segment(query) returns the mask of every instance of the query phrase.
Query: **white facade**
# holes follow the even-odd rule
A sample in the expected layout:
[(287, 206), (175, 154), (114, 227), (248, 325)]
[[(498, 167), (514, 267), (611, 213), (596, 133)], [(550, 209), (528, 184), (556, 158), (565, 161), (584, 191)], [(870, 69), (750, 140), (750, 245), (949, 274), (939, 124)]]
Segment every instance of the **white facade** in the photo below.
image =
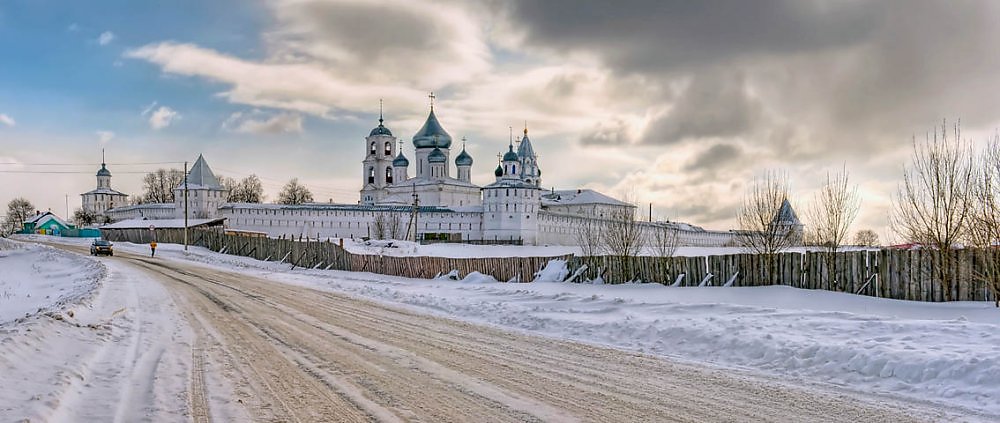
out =
[(128, 195), (115, 190), (111, 186), (111, 173), (107, 168), (105, 163), (102, 162), (101, 169), (96, 173), (97, 185), (95, 189), (85, 193), (81, 194), (82, 206), (82, 210), (98, 215), (104, 215), (107, 210), (120, 206), (127, 205)]
[(413, 177), (408, 177), (410, 162), (396, 147), (398, 140), (384, 124), (384, 119), (380, 116), (379, 123), (365, 139), (366, 151), (362, 166), (362, 186), (359, 203), (363, 205), (394, 204), (413, 204), (416, 197), (421, 204), (442, 207), (467, 207), (482, 205), (480, 187), (471, 183), (471, 172), (472, 158), (463, 149), (455, 161), (458, 176), (453, 178), (450, 163), (450, 150), (452, 138), (439, 122), (432, 108), (423, 126), (412, 138), (415, 155)]

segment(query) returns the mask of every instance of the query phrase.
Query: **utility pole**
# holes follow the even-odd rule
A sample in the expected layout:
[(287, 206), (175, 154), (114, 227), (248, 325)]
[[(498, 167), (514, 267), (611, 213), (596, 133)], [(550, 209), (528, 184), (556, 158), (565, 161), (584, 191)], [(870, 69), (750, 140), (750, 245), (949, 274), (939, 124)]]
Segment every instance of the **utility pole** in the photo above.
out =
[(65, 194), (66, 213), (65, 218), (68, 219), (72, 216), (69, 215), (68, 202), (68, 194)]
[(189, 238), (188, 237), (188, 164), (186, 160), (184, 163), (184, 188), (183, 192), (184, 206), (184, 251), (186, 252), (188, 249)]
[(414, 184), (412, 198), (413, 196), (413, 204), (411, 212), (411, 225), (413, 229), (413, 241), (418, 242), (417, 236), (418, 228), (418, 217), (417, 219), (419, 208), (419, 198), (415, 191), (415, 186)]

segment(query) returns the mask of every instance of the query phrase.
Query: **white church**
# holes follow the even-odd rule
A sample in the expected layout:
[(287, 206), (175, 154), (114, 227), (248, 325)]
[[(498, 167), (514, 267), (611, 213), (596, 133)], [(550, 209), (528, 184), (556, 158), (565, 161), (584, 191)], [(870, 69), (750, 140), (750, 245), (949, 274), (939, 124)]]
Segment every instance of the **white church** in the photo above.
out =
[[(453, 139), (439, 121), (432, 106), (424, 124), (411, 139), (414, 149), (413, 163), (401, 152), (401, 143), (386, 126), (381, 114), (378, 125), (365, 137), (360, 198), (357, 204), (317, 203), (293, 205), (227, 202), (228, 191), (222, 187), (203, 156), (199, 156), (188, 174), (188, 219), (224, 219), (227, 229), (261, 232), (274, 237), (286, 235), (314, 238), (397, 239), (536, 245), (575, 245), (579, 226), (602, 220), (623, 209), (635, 210), (635, 206), (589, 189), (558, 190), (541, 188), (542, 172), (526, 127), (520, 140), (509, 142), (494, 172), (495, 179), (484, 186), (476, 185), (471, 179), (473, 159), (466, 150), (464, 138), (452, 168)], [(175, 203), (124, 205), (127, 196), (111, 189), (110, 172), (102, 163), (96, 190), (84, 194), (84, 209), (107, 216), (111, 221), (173, 219), (184, 218), (183, 184), (175, 188)], [(734, 231), (708, 231), (692, 225), (663, 222), (643, 222), (647, 228), (670, 227), (678, 230), (680, 244), (694, 246), (733, 246)], [(789, 225), (802, 225), (789, 208)]]

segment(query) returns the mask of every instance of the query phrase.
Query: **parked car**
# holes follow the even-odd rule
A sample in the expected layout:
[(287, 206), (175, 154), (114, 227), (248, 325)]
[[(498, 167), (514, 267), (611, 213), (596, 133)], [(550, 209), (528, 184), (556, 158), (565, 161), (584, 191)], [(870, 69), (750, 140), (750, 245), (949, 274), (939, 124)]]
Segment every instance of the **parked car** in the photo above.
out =
[(90, 247), (90, 251), (91, 255), (98, 255), (105, 254), (110, 256), (114, 256), (113, 249), (113, 244), (106, 240), (95, 240)]

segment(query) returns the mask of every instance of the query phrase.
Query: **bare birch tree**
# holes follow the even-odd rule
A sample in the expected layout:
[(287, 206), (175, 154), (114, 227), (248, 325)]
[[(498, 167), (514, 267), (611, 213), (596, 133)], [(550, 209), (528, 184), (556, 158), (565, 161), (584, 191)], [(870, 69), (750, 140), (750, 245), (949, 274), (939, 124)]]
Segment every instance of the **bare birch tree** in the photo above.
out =
[(779, 222), (779, 216), (783, 205), (788, 199), (788, 182), (787, 175), (778, 171), (768, 171), (763, 176), (755, 177), (745, 196), (737, 215), (738, 228), (737, 237), (741, 246), (750, 252), (770, 257), (792, 246), (797, 240), (794, 231)]
[(584, 218), (580, 219), (576, 219), (575, 226), (574, 235), (576, 243), (581, 249), (584, 256), (590, 257), (599, 255), (603, 253), (604, 240), (603, 225), (602, 221), (595, 218)]
[(648, 242), (653, 251), (660, 257), (671, 257), (675, 254), (680, 242), (680, 237), (679, 230), (674, 226), (667, 223), (656, 223), (648, 227), (649, 232), (648, 237)]
[[(633, 258), (641, 254), (646, 242), (646, 235), (643, 228), (644, 224), (637, 216), (637, 208), (633, 206), (623, 206), (615, 209), (609, 213), (603, 225), (603, 235), (604, 245), (607, 251), (619, 264), (620, 268), (625, 270), (628, 280), (632, 280), (637, 273), (633, 267), (634, 263)], [(625, 201), (631, 204), (631, 201)]]
[(956, 280), (955, 256), (953, 248), (966, 237), (972, 208), (972, 188), (975, 174), (974, 155), (968, 142), (962, 140), (959, 124), (954, 126), (952, 139), (948, 140), (946, 123), (942, 123), (940, 135), (935, 129), (933, 137), (928, 136), (919, 144), (914, 137), (912, 163), (904, 168), (903, 180), (894, 197), (890, 223), (897, 234), (907, 241), (918, 243), (937, 250), (941, 257), (940, 266), (935, 266), (934, 275), (942, 285), (945, 301), (952, 300), (952, 288)]
[(372, 235), (374, 239), (402, 239), (403, 234), (402, 219), (400, 213), (389, 210), (377, 212), (376, 211), (372, 227)]
[(636, 207), (622, 207), (609, 213), (603, 228), (603, 234), (604, 244), (609, 254), (624, 258), (637, 256), (642, 251), (646, 240), (643, 231), (642, 222), (637, 218)]
[(973, 185), (971, 213), (969, 224), (968, 240), (970, 245), (977, 247), (976, 253), (980, 259), (981, 266), (974, 276), (984, 282), (994, 294), (995, 305), (1000, 308), (1000, 249), (996, 248), (1000, 245), (1000, 133), (988, 142), (976, 163), (977, 172), (975, 176), (976, 181)]
[(832, 175), (828, 173), (824, 184), (816, 195), (807, 213), (811, 233), (815, 236), (815, 241), (822, 251), (828, 280), (832, 281), (834, 286), (839, 286), (839, 281), (835, 279), (838, 274), (836, 255), (848, 238), (850, 226), (856, 218), (860, 208), (861, 200), (857, 185), (850, 184), (848, 171), (844, 168), (838, 173)]

